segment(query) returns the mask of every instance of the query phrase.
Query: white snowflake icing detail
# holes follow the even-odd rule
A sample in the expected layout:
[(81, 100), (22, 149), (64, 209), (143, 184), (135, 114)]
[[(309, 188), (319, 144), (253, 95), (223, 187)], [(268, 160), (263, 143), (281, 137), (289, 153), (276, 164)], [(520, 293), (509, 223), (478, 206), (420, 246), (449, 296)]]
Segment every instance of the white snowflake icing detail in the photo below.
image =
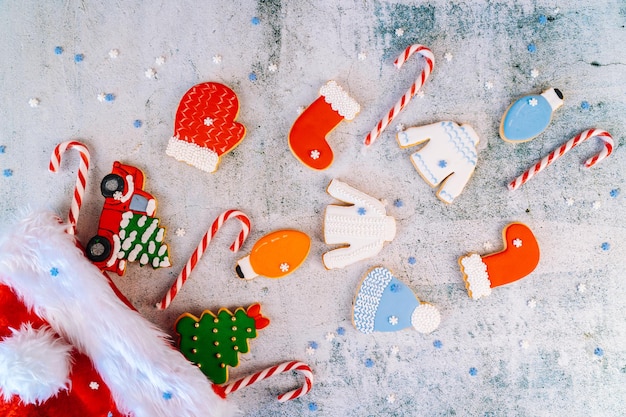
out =
[(30, 100), (29, 98), (28, 104), (33, 108), (38, 107), (40, 103), (40, 100), (36, 98), (31, 98)]
[(151, 79), (155, 79), (156, 77), (156, 71), (152, 68), (148, 68), (144, 73), (146, 77), (146, 78)]
[(120, 191), (115, 191), (113, 195), (113, 199), (117, 201), (121, 201), (123, 197), (123, 193)]
[(89, 383), (89, 388), (93, 390), (98, 390), (99, 388), (99, 384), (97, 382), (93, 381)]
[(402, 37), (404, 35), (405, 31), (403, 28), (397, 28), (395, 31), (395, 35), (398, 37)]
[(312, 150), (310, 153), (310, 155), (311, 159), (316, 160), (320, 157), (320, 153), (319, 150)]
[(577, 287), (578, 292), (582, 293), (586, 292), (587, 289), (586, 284), (582, 283), (579, 283)]
[(119, 55), (119, 50), (117, 49), (111, 49), (108, 54), (110, 58), (116, 59)]
[(389, 323), (393, 326), (397, 325), (398, 323), (398, 317), (394, 316), (390, 316), (388, 319)]
[(212, 126), (214, 123), (214, 119), (210, 118), (211, 117), (206, 117), (203, 121), (204, 125), (208, 126)]
[(332, 342), (335, 338), (336, 337), (335, 333), (331, 332), (329, 332), (325, 335), (325, 339), (330, 342)]
[(186, 232), (187, 231), (183, 228), (178, 228), (175, 233), (176, 233), (177, 236), (181, 237), (185, 236)]
[(387, 395), (386, 400), (388, 403), (392, 404), (396, 401), (396, 397), (394, 393)]
[(523, 242), (522, 241), (520, 238), (517, 238), (512, 241), (512, 242), (515, 247), (518, 248), (522, 247)]
[(532, 78), (537, 78), (539, 75), (539, 71), (535, 68), (530, 71), (530, 74)]
[(220, 64), (222, 61), (222, 56), (220, 55), (214, 55), (212, 58), (213, 63), (216, 64)]
[(534, 107), (538, 105), (538, 100), (535, 98), (531, 98), (528, 100), (528, 104), (532, 107)]
[(537, 303), (535, 299), (533, 297), (532, 299), (528, 300), (527, 304), (529, 308), (534, 309), (536, 307)]
[(291, 266), (287, 263), (281, 263), (279, 268), (282, 272), (286, 272), (289, 271), (290, 267)]
[(401, 132), (405, 130), (405, 125), (401, 123), (399, 123), (396, 127), (396, 129), (395, 127), (396, 132)]
[(316, 353), (316, 349), (311, 346), (308, 346), (306, 349), (306, 351), (307, 355), (312, 356)]
[(444, 59), (447, 59), (445, 60), (449, 62), (453, 59), (453, 55), (450, 52), (446, 52), (444, 55)]
[(275, 73), (277, 71), (278, 67), (275, 63), (272, 63), (268, 65), (268, 71), (272, 73)]
[(363, 51), (358, 53), (358, 59), (359, 61), (363, 61), (367, 59), (367, 53)]

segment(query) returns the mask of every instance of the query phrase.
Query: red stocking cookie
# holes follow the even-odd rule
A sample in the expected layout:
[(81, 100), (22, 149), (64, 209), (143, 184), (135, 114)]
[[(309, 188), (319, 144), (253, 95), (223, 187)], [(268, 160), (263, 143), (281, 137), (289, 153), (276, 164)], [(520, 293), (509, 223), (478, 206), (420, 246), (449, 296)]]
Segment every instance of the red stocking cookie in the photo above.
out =
[(222, 84), (211, 82), (194, 85), (182, 98), (176, 114), (174, 134), (169, 140), (166, 153), (180, 161), (187, 163), (206, 172), (213, 172), (217, 169), (221, 156), (235, 148), (244, 138), (247, 129), (240, 123), (235, 122), (239, 109), (238, 99), (234, 91)]
[(526, 225), (519, 223), (511, 223), (503, 230), (504, 249), (500, 252), (482, 257), (474, 253), (460, 258), (459, 262), (469, 296), (474, 299), (490, 295), (492, 288), (511, 283), (528, 275), (535, 269), (539, 262), (540, 256), (540, 250), (536, 239), (532, 232)]
[(360, 105), (352, 98), (334, 81), (328, 81), (320, 90), (320, 95), (297, 119), (291, 129), (288, 140), (291, 151), (303, 164), (312, 169), (321, 170), (328, 168), (332, 163), (334, 158), (332, 150), (325, 137), (343, 120), (352, 120), (360, 110)]

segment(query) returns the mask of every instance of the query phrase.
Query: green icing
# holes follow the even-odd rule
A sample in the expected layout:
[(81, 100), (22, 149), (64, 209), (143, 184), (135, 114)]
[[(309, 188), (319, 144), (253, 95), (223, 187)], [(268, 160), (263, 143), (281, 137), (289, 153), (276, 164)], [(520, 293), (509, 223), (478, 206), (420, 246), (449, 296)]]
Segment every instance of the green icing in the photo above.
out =
[(121, 247), (117, 255), (122, 254), (121, 259), (125, 259), (131, 262), (138, 261), (142, 267), (148, 264), (155, 268), (170, 266), (169, 261), (168, 247), (163, 241), (165, 233), (165, 229), (159, 226), (159, 219), (136, 213), (128, 212), (123, 215), (123, 219), (120, 225), (120, 230), (119, 235), (121, 243)]
[(243, 308), (238, 308), (233, 315), (228, 309), (221, 309), (216, 316), (208, 310), (203, 313), (199, 320), (191, 315), (185, 315), (176, 322), (176, 331), (180, 336), (179, 347), (184, 356), (191, 362), (197, 365), (208, 378), (216, 384), (224, 384), (228, 379), (228, 366), (233, 367), (237, 366), (239, 362), (239, 353), (245, 353), (249, 352), (248, 340), (256, 337), (255, 320), (247, 315)]

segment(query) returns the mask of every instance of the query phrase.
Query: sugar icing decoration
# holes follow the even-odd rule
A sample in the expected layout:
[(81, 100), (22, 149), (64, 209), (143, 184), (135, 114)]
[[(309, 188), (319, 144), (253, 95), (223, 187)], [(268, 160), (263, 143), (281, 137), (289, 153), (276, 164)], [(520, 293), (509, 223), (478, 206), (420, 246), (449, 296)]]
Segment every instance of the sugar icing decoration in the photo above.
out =
[(31, 108), (35, 108), (39, 106), (40, 102), (41, 101), (37, 98), (32, 98), (28, 100), (28, 103)]
[(216, 315), (206, 309), (199, 318), (189, 313), (181, 315), (175, 325), (175, 329), (179, 336), (178, 345), (181, 352), (189, 361), (193, 363), (212, 381), (217, 384), (225, 383), (228, 379), (228, 367), (236, 367), (239, 363), (239, 355), (249, 352), (249, 339), (257, 338), (257, 331), (266, 327), (270, 324), (269, 320), (261, 314), (261, 306), (256, 303), (245, 309), (241, 307), (237, 308), (234, 313), (225, 308), (220, 309)]
[[(367, 273), (358, 288), (355, 296), (352, 317), (355, 328), (366, 334), (374, 332), (392, 332), (412, 327), (420, 333), (429, 333), (437, 329), (440, 323), (440, 314), (437, 308), (430, 304), (420, 301), (410, 288), (396, 278), (386, 267), (376, 267)], [(390, 288), (395, 285), (394, 291)]]
[(125, 272), (126, 261), (133, 262), (137, 261), (141, 266), (148, 265), (157, 268), (170, 266), (168, 247), (164, 242), (165, 230), (159, 226), (159, 219), (154, 216), (156, 209), (156, 202), (153, 196), (143, 190), (145, 179), (143, 172), (135, 167), (115, 161), (111, 173), (105, 176), (101, 183), (101, 192), (105, 199), (99, 222), (97, 234), (89, 240), (85, 250), (87, 258), (104, 271), (112, 271), (122, 276)]
[(540, 254), (539, 246), (534, 235), (528, 226), (520, 223), (510, 223), (503, 231), (504, 249), (499, 252), (481, 257), (477, 254), (470, 254), (459, 258), (459, 263), (468, 294), (473, 300), (490, 295), (492, 288), (511, 283), (528, 275), (535, 269), (539, 262)]
[(79, 63), (83, 61), (84, 59), (84, 55), (82, 54), (76, 54), (75, 53), (74, 58), (75, 63)]
[(288, 135), (288, 144), (295, 157), (307, 167), (317, 170), (327, 169), (333, 162), (334, 154), (326, 138), (343, 120), (353, 120), (360, 110), (360, 105), (334, 81), (329, 81), (320, 88), (319, 97), (301, 113), (294, 123)]
[[(235, 121), (239, 111), (239, 102), (236, 94), (228, 87), (220, 83), (206, 82), (194, 86), (183, 95), (176, 114), (173, 136), (169, 140), (166, 150), (166, 154), (206, 172), (216, 172), (221, 156), (233, 150), (244, 138), (246, 131), (244, 125)], [(209, 118), (214, 122), (208, 125), (204, 122)]]
[(297, 270), (307, 258), (311, 245), (311, 241), (308, 235), (298, 230), (280, 230), (267, 234), (256, 242), (249, 255), (243, 258), (238, 261), (235, 270), (239, 278), (249, 280), (259, 276), (264, 276), (268, 278), (281, 278), (290, 274)]
[(432, 187), (441, 186), (437, 193), (437, 197), (444, 202), (450, 204), (460, 195), (473, 173), (477, 162), (477, 146), (480, 139), (472, 127), (466, 124), (459, 125), (449, 121), (445, 121), (423, 126), (409, 128), (397, 134), (397, 141), (403, 149), (428, 142), (410, 157), (415, 168), (423, 179)]
[(64, 50), (63, 47), (59, 46), (57, 46), (54, 48), (54, 52), (56, 55), (60, 55), (62, 54)]
[(550, 122), (554, 111), (563, 105), (563, 95), (560, 90), (553, 88), (549, 88), (539, 95), (532, 95), (521, 98), (517, 100), (507, 109), (502, 118), (500, 128), (500, 135), (503, 140), (513, 143), (521, 143), (531, 140), (539, 135), (546, 129)]
[(385, 242), (390, 242), (394, 239), (396, 232), (396, 223), (393, 217), (387, 215), (385, 205), (380, 201), (364, 193), (337, 179), (333, 179), (327, 188), (327, 192), (332, 196), (348, 204), (347, 206), (331, 205), (327, 206), (324, 217), (324, 239), (326, 244), (333, 245), (348, 245), (326, 252), (322, 258), (324, 266), (328, 269), (342, 268), (357, 262), (377, 255), (383, 247)]

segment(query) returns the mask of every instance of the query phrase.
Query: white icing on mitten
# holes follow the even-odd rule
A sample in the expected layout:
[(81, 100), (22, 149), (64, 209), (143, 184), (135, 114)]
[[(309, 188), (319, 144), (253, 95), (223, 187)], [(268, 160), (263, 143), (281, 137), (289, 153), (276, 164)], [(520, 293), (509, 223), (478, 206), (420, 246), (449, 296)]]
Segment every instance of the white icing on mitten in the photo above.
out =
[(346, 206), (329, 205), (326, 210), (324, 220), (324, 239), (327, 244), (348, 244), (349, 246), (336, 249), (323, 254), (323, 263), (327, 269), (341, 268), (359, 261), (376, 255), (382, 249), (384, 242), (389, 242), (394, 239), (396, 231), (395, 218), (386, 215), (385, 206), (378, 200), (334, 178), (328, 186), (327, 192), (334, 197), (352, 205)]
[(428, 125), (410, 128), (397, 134), (397, 139), (401, 147), (409, 147), (429, 141), (420, 150), (411, 155), (411, 159), (416, 169), (428, 184), (432, 187), (442, 184), (437, 196), (446, 203), (451, 203), (462, 191), (474, 171), (477, 161), (477, 154), (476, 147), (479, 142), (479, 137), (471, 126), (465, 124), (459, 125), (453, 122), (445, 121)]

